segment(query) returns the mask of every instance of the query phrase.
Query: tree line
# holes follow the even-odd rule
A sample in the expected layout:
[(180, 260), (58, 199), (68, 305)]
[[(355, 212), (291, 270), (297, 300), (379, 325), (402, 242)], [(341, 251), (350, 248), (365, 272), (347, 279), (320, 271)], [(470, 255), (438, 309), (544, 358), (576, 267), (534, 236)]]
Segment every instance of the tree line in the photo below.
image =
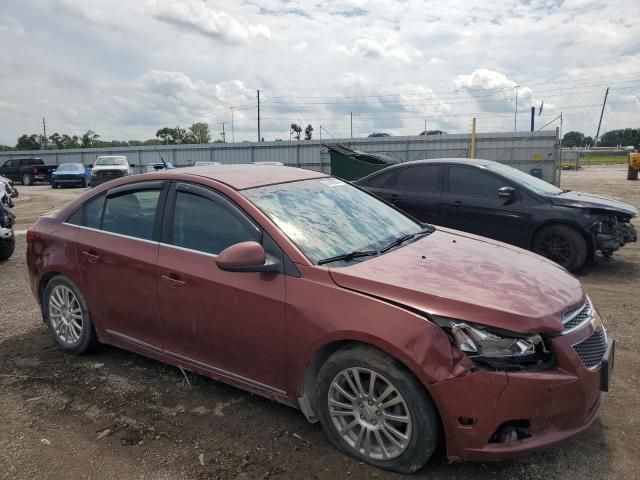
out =
[[(82, 135), (61, 134), (56, 132), (46, 138), (41, 134), (23, 134), (17, 140), (15, 147), (0, 145), (0, 151), (23, 150), (99, 148), (158, 145), (193, 144), (202, 144), (211, 143), (212, 137), (208, 124), (203, 122), (196, 122), (187, 129), (166, 127), (157, 130), (155, 138), (144, 140), (132, 140), (126, 141), (112, 140), (106, 141), (100, 139), (100, 135), (92, 130), (88, 130)], [(223, 142), (223, 140), (217, 140), (213, 143)]]
[[(640, 146), (640, 129), (627, 128), (623, 129), (612, 130), (605, 133), (598, 139), (598, 147), (633, 146), (637, 148)], [(577, 131), (570, 131), (563, 135), (562, 142), (562, 146), (570, 148), (579, 147), (590, 147), (594, 146), (594, 139), (589, 136), (585, 136), (584, 133)]]

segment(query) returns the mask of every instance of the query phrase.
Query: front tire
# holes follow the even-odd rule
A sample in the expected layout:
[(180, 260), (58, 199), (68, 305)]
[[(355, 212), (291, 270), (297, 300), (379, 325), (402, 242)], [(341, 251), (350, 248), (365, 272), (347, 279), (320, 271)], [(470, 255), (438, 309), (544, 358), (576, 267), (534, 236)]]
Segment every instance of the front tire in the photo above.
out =
[(42, 304), (45, 320), (51, 334), (58, 345), (64, 351), (75, 354), (82, 354), (91, 351), (98, 343), (95, 331), (86, 303), (79, 290), (70, 280), (60, 275), (52, 278), (47, 284), (44, 291)]
[(588, 250), (586, 241), (579, 231), (567, 225), (555, 224), (543, 228), (535, 235), (532, 246), (533, 251), (559, 264), (571, 272), (575, 272), (583, 266), (586, 260)]
[(316, 385), (316, 404), (319, 418), (326, 436), (339, 449), (357, 459), (386, 470), (404, 473), (412, 473), (423, 467), (429, 460), (438, 444), (440, 427), (437, 412), (423, 385), (395, 359), (372, 347), (357, 345), (342, 349), (333, 354), (321, 368)]
[(13, 235), (9, 238), (0, 240), (0, 261), (4, 261), (11, 257), (15, 250), (15, 236)]

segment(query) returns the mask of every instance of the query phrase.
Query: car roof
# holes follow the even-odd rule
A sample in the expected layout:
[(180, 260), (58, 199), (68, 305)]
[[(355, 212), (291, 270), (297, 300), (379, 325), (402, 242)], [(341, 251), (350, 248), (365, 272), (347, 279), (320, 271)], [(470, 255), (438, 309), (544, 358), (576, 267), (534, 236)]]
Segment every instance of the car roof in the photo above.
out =
[(402, 162), (399, 166), (427, 164), (441, 163), (452, 164), (468, 165), (477, 166), (487, 166), (493, 164), (498, 164), (498, 162), (482, 159), (454, 158), (436, 158), (434, 159), (428, 159), (418, 160), (407, 162)]
[(299, 168), (268, 165), (242, 164), (238, 165), (223, 165), (180, 168), (179, 174), (184, 174), (207, 178), (223, 183), (237, 190), (252, 188), (263, 186), (302, 180), (327, 177), (328, 175), (315, 171)]

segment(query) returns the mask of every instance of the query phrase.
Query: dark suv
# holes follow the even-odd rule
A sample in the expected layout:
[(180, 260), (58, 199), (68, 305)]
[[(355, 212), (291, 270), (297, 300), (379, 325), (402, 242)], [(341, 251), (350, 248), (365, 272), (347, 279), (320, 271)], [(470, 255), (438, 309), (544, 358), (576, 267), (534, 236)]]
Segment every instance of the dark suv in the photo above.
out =
[(560, 189), (549, 183), (512, 167), (488, 160), (452, 159), (436, 159), (409, 162), (387, 168), (364, 177), (355, 183), (375, 194), (422, 221), (444, 226), (488, 237), (531, 250), (555, 261), (570, 271), (576, 271), (599, 250), (606, 258), (623, 245), (637, 240), (637, 234), (630, 220), (639, 213), (634, 206), (610, 198)]

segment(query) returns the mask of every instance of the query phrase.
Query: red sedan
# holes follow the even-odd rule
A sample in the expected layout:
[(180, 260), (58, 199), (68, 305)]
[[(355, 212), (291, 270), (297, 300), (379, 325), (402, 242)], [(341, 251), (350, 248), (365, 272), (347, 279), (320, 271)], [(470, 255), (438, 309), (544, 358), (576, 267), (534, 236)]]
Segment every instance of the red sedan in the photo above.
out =
[(600, 318), (577, 279), (552, 262), (519, 248), (460, 232), (422, 224), (354, 186), (321, 173), (287, 167), (247, 165), (188, 168), (113, 180), (79, 197), (63, 209), (42, 217), (28, 233), (28, 264), (32, 288), (54, 340), (64, 351), (80, 354), (102, 341), (223, 381), (302, 410), (310, 422), (319, 421), (331, 442), (352, 456), (382, 468), (410, 473), (424, 466), (439, 442), (445, 442), (449, 460), (501, 458), (550, 445), (586, 429), (599, 415), (613, 362), (613, 345)]

